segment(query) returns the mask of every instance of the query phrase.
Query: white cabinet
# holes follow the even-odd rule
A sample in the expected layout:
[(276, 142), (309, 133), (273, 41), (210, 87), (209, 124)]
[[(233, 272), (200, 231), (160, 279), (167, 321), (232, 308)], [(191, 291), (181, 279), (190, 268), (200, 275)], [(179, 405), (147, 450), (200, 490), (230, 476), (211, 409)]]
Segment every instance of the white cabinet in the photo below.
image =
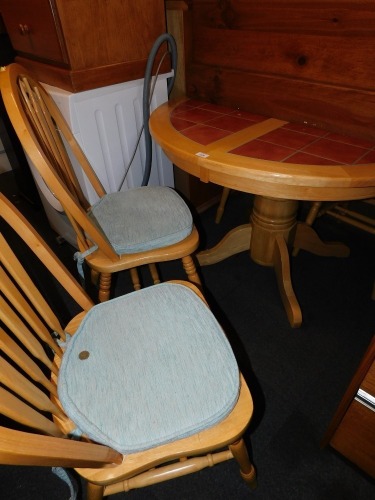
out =
[[(133, 81), (76, 93), (45, 85), (45, 87), (57, 104), (107, 192), (115, 192), (119, 190), (126, 168), (130, 161), (137, 143), (137, 138), (143, 123), (142, 110), (143, 79)], [(40, 192), (47, 216), (53, 229), (70, 243), (75, 244), (75, 237), (67, 228), (67, 219), (56, 211), (60, 206), (30, 165)], [(149, 184), (174, 187), (173, 166), (159, 146), (153, 143), (153, 159)], [(122, 188), (122, 190), (140, 186), (143, 178), (145, 159), (144, 137), (142, 133), (141, 140)], [(170, 74), (159, 75), (155, 88), (151, 105), (152, 109), (167, 101), (167, 78)], [(83, 190), (90, 204), (96, 203), (97, 198), (78, 164), (76, 172)]]

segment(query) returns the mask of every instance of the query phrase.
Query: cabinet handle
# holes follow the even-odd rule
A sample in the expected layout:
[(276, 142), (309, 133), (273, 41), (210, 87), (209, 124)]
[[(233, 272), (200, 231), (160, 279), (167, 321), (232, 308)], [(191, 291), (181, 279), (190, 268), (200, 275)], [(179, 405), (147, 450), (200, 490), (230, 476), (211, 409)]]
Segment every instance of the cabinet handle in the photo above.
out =
[(29, 34), (29, 28), (25, 23), (24, 25), (20, 24), (19, 25), (19, 30), (21, 35), (25, 36)]

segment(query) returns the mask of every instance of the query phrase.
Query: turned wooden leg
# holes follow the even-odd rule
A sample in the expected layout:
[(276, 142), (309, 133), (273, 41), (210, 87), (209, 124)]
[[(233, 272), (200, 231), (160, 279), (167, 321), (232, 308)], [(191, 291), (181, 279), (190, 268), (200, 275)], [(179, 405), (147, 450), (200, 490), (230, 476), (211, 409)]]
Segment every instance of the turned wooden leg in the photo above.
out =
[(234, 458), (239, 464), (241, 476), (251, 489), (255, 489), (257, 486), (257, 481), (255, 469), (252, 463), (250, 462), (247, 450), (243, 439), (241, 439), (236, 442), (230, 445), (229, 446)]
[(222, 193), (222, 194), (219, 205), (217, 209), (215, 220), (215, 223), (219, 224), (223, 215), (224, 210), (228, 197), (230, 193), (230, 188), (225, 188), (224, 186)]
[(160, 280), (157, 268), (155, 263), (151, 263), (150, 265), (149, 263), (149, 268), (154, 285), (155, 284), (159, 284), (160, 282)]
[(134, 290), (138, 291), (141, 287), (139, 276), (137, 268), (132, 268), (128, 271), (130, 271), (130, 274)]
[(99, 285), (99, 302), (103, 302), (109, 300), (110, 296), (111, 280), (111, 274), (109, 273), (102, 273), (100, 274)]
[(287, 244), (291, 246), (294, 236), (297, 220), (298, 201), (292, 200), (277, 199), (260, 196), (255, 196), (251, 218), (253, 228), (250, 253), (252, 260), (261, 265), (272, 267), (274, 264), (274, 256), (275, 238), (279, 235), (283, 237)]
[(196, 267), (193, 260), (191, 256), (190, 255), (182, 258), (182, 260), (183, 266), (188, 278), (188, 280), (197, 285), (201, 288), (201, 281), (197, 272)]
[(104, 487), (91, 483), (87, 482), (87, 500), (101, 500), (103, 499), (104, 491)]

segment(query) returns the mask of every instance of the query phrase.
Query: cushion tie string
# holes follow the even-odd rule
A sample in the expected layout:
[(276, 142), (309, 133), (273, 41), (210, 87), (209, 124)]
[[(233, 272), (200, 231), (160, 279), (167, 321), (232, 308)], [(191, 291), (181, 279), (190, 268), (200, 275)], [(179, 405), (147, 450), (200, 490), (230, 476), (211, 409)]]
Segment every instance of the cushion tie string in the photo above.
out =
[(69, 470), (65, 468), (61, 467), (52, 467), (52, 472), (63, 481), (66, 483), (70, 491), (70, 495), (69, 500), (77, 500), (79, 488), (76, 480)]
[(68, 437), (73, 440), (78, 441), (80, 440), (83, 434), (83, 432), (77, 427), (70, 431)]
[(83, 264), (85, 260), (86, 257), (98, 249), (98, 246), (95, 244), (87, 250), (83, 252), (77, 252), (74, 254), (74, 258), (77, 262), (77, 268), (78, 272), (82, 279), (84, 279)]
[(69, 333), (65, 332), (66, 339), (65, 341), (60, 339), (61, 338), (56, 338), (56, 341), (59, 346), (64, 350), (71, 339), (71, 335)]

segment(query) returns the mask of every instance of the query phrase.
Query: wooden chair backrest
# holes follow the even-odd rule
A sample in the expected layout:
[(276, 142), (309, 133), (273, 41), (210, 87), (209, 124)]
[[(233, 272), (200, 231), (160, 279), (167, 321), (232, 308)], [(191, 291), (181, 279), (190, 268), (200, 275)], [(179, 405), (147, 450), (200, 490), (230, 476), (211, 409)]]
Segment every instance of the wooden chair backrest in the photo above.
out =
[[(65, 437), (75, 426), (65, 414), (59, 402), (57, 392), (57, 379), (59, 364), (63, 351), (57, 340), (66, 341), (66, 335), (63, 325), (37, 286), (30, 277), (1, 232), (0, 234), (0, 375), (1, 379), (0, 396), (0, 413), (15, 423), (9, 428), (0, 427), (0, 463), (31, 463), (37, 463), (37, 457), (47, 459), (49, 453), (53, 453), (56, 464), (63, 465), (58, 459), (57, 449), (61, 449), (61, 458), (64, 459), (64, 450), (70, 450), (69, 464), (76, 457), (75, 467), (82, 463), (78, 452), (73, 452), (74, 444), (66, 446), (60, 438)], [(73, 277), (27, 221), (9, 201), (0, 192), (0, 217), (17, 232), (47, 269), (53, 270), (53, 274), (66, 291), (82, 309), (81, 316), (92, 307), (93, 303)], [(46, 447), (38, 436), (21, 431), (19, 426), (28, 428), (55, 439), (52, 449)], [(104, 456), (113, 456), (113, 451), (106, 449)], [(85, 463), (93, 463), (88, 460), (90, 455), (86, 450)], [(24, 450), (30, 457), (30, 462), (23, 455)], [(18, 453), (22, 458), (18, 462)]]
[(37, 170), (47, 186), (60, 202), (76, 233), (81, 250), (87, 250), (95, 243), (103, 252), (106, 256), (115, 261), (118, 257), (102, 231), (95, 225), (87, 215), (87, 211), (90, 206), (81, 188), (65, 145), (69, 148), (72, 155), (76, 158), (86, 177), (99, 197), (103, 197), (106, 193), (98, 178), (81, 148), (75, 139), (69, 127), (57, 106), (51, 97), (41, 85), (21, 66), (14, 63), (6, 67), (5, 71), (0, 72), (1, 94), (9, 117), (23, 147), (33, 165)]

